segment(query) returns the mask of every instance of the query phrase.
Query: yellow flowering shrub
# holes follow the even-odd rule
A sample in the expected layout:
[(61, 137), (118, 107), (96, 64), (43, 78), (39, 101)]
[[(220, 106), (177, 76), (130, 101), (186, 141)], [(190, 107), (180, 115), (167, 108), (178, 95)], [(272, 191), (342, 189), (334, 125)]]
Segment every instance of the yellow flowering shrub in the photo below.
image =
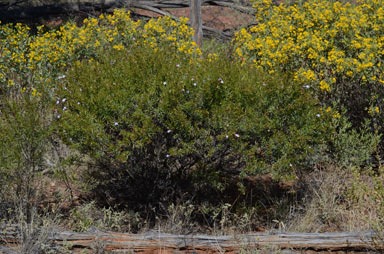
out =
[[(233, 41), (236, 54), (242, 62), (249, 61), (259, 68), (270, 73), (281, 71), (290, 73), (295, 80), (322, 98), (324, 103), (329, 105), (336, 100), (340, 100), (348, 109), (352, 117), (359, 117), (363, 114), (367, 115), (368, 108), (382, 107), (384, 76), (383, 65), (384, 57), (384, 0), (372, 0), (362, 1), (355, 4), (321, 0), (310, 0), (303, 3), (290, 5), (282, 3), (277, 6), (272, 4), (272, 0), (252, 0), (257, 11), (258, 24), (253, 27), (237, 32)], [(358, 109), (365, 112), (354, 112)]]
[(165, 43), (169, 45), (169, 44), (176, 48), (178, 52), (184, 53), (188, 55), (192, 55), (194, 54), (201, 55), (201, 50), (197, 47), (196, 43), (191, 40), (193, 34), (193, 30), (187, 25), (188, 18), (180, 18), (180, 22), (176, 22), (166, 15), (157, 19), (152, 19), (147, 22), (144, 26), (142, 31), (143, 43), (149, 45), (153, 48), (157, 48), (159, 44)]
[(200, 51), (192, 40), (192, 29), (187, 26), (187, 19), (182, 19), (175, 21), (168, 17), (162, 17), (150, 20), (144, 25), (140, 20), (136, 21), (132, 20), (129, 12), (122, 10), (116, 10), (110, 15), (102, 15), (98, 18), (85, 19), (81, 27), (72, 22), (67, 23), (56, 30), (48, 30), (43, 26), (37, 28), (36, 34), (32, 34), (28, 26), (20, 24), (13, 25), (9, 24), (0, 26), (0, 84), (3, 84), (1, 90), (15, 89), (23, 92), (27, 91), (33, 95), (39, 94), (35, 90), (40, 85), (46, 86), (55, 79), (62, 78), (67, 66), (85, 57), (91, 60), (99, 54), (104, 49), (112, 48), (119, 51), (126, 48), (149, 44), (156, 51), (159, 47), (171, 45), (176, 54), (183, 54), (189, 56), (201, 55)]

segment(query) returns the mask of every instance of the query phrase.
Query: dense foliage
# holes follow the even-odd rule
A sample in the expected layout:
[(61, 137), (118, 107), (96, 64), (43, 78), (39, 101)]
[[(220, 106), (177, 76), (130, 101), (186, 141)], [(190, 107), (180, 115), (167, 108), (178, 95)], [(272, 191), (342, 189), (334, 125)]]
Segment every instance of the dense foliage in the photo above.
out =
[(338, 109), (345, 107), (349, 116), (354, 124), (361, 124), (364, 118), (369, 117), (381, 123), (380, 111), (383, 107), (384, 85), (383, 69), (384, 25), (384, 9), (382, 1), (374, 0), (362, 1), (360, 5), (347, 2), (313, 0), (300, 2), (299, 4), (287, 5), (282, 3), (278, 6), (273, 5), (271, 0), (254, 0), (254, 6), (258, 11), (257, 18), (259, 23), (250, 29), (243, 29), (238, 32), (234, 41), (237, 55), (244, 61), (249, 61), (259, 68), (271, 73), (282, 71), (290, 73), (293, 79), (298, 81), (305, 87), (312, 91), (320, 97), (325, 105), (332, 107), (335, 102), (340, 102)]
[(289, 84), (283, 79), (267, 78), (262, 73), (257, 74), (253, 68), (245, 68), (224, 58), (203, 60), (195, 59), (193, 63), (181, 55), (172, 56), (170, 49), (160, 49), (155, 54), (151, 48), (143, 47), (131, 51), (113, 52), (94, 62), (81, 64), (70, 72), (70, 78), (62, 83), (63, 88), (58, 91), (58, 106), (60, 130), (66, 141), (81, 151), (91, 156), (97, 169), (92, 172), (99, 182), (96, 190), (113, 190), (113, 198), (122, 196), (137, 203), (152, 203), (187, 195), (200, 197), (198, 185), (205, 188), (225, 188), (225, 178), (270, 173), (278, 177), (292, 178), (308, 169), (315, 152), (319, 152), (327, 140), (325, 133), (331, 132), (330, 115), (321, 110), (308, 92), (293, 83)]

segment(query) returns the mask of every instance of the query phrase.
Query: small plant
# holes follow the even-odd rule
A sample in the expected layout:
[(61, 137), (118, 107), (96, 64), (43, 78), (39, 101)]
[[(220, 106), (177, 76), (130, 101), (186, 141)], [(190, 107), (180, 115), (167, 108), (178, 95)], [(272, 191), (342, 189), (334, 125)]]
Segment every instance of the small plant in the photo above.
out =
[(25, 218), (14, 216), (12, 219), (1, 225), (0, 234), (7, 233), (11, 235), (11, 242), (7, 242), (7, 237), (4, 239), (0, 237), (0, 241), (2, 245), (9, 246), (9, 253), (34, 254), (70, 254), (70, 246), (60, 245), (54, 241), (57, 228), (61, 220), (53, 214), (43, 213), (34, 216), (33, 223), (25, 224)]
[(90, 203), (79, 206), (72, 209), (67, 222), (70, 229), (79, 232), (86, 232), (93, 228), (100, 230), (108, 231), (127, 232), (136, 232), (141, 229), (145, 227), (145, 221), (136, 213), (132, 212), (116, 211), (110, 207), (101, 209), (96, 206), (95, 202), (90, 202)]
[(189, 201), (181, 204), (172, 204), (168, 207), (168, 211), (162, 218), (158, 218), (157, 227), (154, 228), (160, 228), (162, 232), (182, 234), (191, 234), (197, 227), (195, 219), (194, 213), (196, 213), (196, 207)]

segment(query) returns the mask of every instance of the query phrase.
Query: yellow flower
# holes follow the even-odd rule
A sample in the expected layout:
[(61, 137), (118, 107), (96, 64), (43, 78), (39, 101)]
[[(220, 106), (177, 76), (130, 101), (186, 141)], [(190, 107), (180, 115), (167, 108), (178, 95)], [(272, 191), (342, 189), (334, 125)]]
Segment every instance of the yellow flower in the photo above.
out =
[(8, 80), (8, 86), (14, 86), (15, 84), (13, 80)]
[(323, 91), (329, 91), (329, 86), (323, 79), (320, 83), (320, 89)]
[(124, 46), (120, 44), (119, 45), (115, 45), (114, 44), (113, 49), (115, 49), (119, 51), (124, 49)]

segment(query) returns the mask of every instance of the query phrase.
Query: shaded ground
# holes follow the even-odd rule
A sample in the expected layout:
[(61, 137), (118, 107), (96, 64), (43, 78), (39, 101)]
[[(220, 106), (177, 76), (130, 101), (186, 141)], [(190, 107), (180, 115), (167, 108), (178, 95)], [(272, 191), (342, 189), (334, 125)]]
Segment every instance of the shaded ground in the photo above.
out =
[[(253, 17), (250, 15), (244, 14), (226, 7), (214, 6), (203, 6), (202, 9), (203, 25), (224, 31), (231, 30), (235, 29), (242, 26), (246, 26), (253, 21)], [(182, 8), (178, 9), (171, 9), (165, 10), (174, 16), (181, 17), (189, 17), (189, 8)], [(150, 11), (143, 10), (139, 10), (135, 9), (134, 12), (145, 16), (156, 17), (161, 15)]]

